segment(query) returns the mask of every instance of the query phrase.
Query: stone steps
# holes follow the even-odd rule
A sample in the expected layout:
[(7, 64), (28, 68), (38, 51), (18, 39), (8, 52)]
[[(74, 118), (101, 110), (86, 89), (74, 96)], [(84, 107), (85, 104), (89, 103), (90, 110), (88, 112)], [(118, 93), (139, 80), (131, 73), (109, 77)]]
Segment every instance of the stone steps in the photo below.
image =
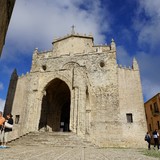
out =
[(141, 150), (130, 149), (110, 148), (100, 148), (93, 145), (75, 134), (71, 132), (33, 132), (35, 133), (30, 133), (13, 141), (8, 144), (9, 148), (5, 149), (0, 149), (0, 160), (115, 160), (113, 159), (120, 160), (138, 160), (136, 159), (143, 160), (157, 160), (157, 158), (148, 157), (144, 155), (143, 155)]
[(79, 137), (75, 134), (71, 132), (33, 132), (35, 133), (30, 133), (11, 142), (10, 144), (11, 146), (20, 145), (33, 146), (41, 146), (45, 145), (54, 146), (60, 146), (77, 147), (82, 147), (93, 146), (90, 142), (86, 141), (86, 140)]

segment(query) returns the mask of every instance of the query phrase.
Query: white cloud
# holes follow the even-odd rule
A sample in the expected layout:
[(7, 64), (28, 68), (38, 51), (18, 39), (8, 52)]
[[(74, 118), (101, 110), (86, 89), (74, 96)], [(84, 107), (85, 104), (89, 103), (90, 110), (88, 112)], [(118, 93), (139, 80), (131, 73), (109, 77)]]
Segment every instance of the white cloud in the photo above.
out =
[(148, 99), (155, 95), (156, 94), (160, 92), (160, 77), (157, 71), (160, 67), (159, 58), (160, 60), (160, 55), (154, 55), (148, 54), (144, 52), (140, 52), (136, 54), (139, 62), (141, 76), (142, 82), (142, 86), (145, 99), (147, 98)]
[(138, 41), (140, 46), (142, 46), (142, 48), (147, 45), (147, 46), (151, 51), (158, 47), (160, 48), (159, 46), (160, 38), (160, 29), (159, 31), (160, 25), (160, 1), (158, 0), (142, 0), (137, 2), (139, 2), (139, 7), (137, 11), (137, 15), (135, 19), (134, 17), (134, 26), (136, 30), (138, 33)]
[(138, 37), (138, 47), (143, 51), (137, 51), (137, 55), (139, 62), (141, 75), (143, 91), (145, 99), (149, 99), (160, 91), (160, 76), (157, 71), (160, 67), (160, 65), (159, 61), (160, 57), (159, 53), (160, 47), (159, 43), (160, 41), (160, 1), (158, 0), (140, 0), (142, 1), (137, 1), (139, 4), (136, 15), (133, 20), (134, 24), (135, 25), (133, 25)]
[(151, 0), (142, 0), (140, 1), (139, 1), (141, 9), (144, 9), (146, 14), (151, 17), (157, 16), (155, 17), (160, 17), (160, 1), (158, 0), (153, 0), (155, 1)]
[(3, 84), (4, 83), (0, 82), (0, 90), (3, 90)]
[(17, 0), (16, 3), (10, 24), (10, 26), (7, 39), (8, 39), (10, 48), (8, 48), (8, 56), (10, 51), (14, 54), (13, 47), (16, 55), (18, 50), (25, 54), (32, 54), (32, 52), (27, 53), (29, 49), (33, 51), (37, 46), (40, 50), (44, 50), (52, 48), (51, 44), (54, 38), (60, 37), (65, 35), (71, 32), (71, 25), (76, 25), (75, 31), (82, 34), (88, 34), (92, 33), (95, 38), (95, 42), (99, 43), (104, 42), (105, 36), (101, 33), (109, 29), (109, 22), (105, 19), (106, 17), (106, 12), (104, 15), (103, 8), (101, 5), (100, 0), (90, 1), (92, 0), (66, 0), (62, 1), (58, 0), (36, 0), (32, 1), (28, 0)]
[(0, 98), (0, 111), (3, 111), (5, 103), (5, 100), (4, 100)]

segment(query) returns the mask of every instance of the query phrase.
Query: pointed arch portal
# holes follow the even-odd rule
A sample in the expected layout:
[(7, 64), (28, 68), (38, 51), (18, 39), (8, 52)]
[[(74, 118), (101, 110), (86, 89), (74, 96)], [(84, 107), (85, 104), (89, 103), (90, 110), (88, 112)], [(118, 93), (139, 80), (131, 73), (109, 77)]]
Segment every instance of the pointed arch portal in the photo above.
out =
[(70, 115), (70, 90), (67, 84), (63, 81), (57, 78), (53, 80), (46, 86), (46, 95), (43, 96), (41, 110), (41, 115), (39, 125), (39, 129), (45, 128), (46, 130), (53, 131), (69, 131)]

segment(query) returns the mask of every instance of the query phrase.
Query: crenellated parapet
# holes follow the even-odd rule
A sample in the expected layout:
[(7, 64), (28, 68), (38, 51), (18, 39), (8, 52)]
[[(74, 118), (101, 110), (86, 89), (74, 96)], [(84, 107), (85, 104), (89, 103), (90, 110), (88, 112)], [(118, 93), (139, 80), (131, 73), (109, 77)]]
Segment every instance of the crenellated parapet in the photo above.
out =
[(139, 66), (137, 61), (135, 57), (133, 60), (132, 67), (132, 69), (135, 70), (139, 71)]
[(129, 66), (128, 67), (124, 65), (123, 67), (121, 64), (118, 64), (118, 68), (122, 69), (127, 70), (139, 71), (139, 66), (137, 60), (134, 58), (133, 57), (132, 66), (133, 67)]
[(110, 47), (112, 51), (113, 50), (116, 51), (116, 45), (114, 39), (112, 38)]
[(94, 50), (94, 52), (100, 53), (103, 52), (109, 52), (111, 51), (114, 52), (112, 51), (116, 52), (116, 45), (113, 39), (112, 39), (110, 44), (106, 44), (96, 45), (93, 46)]

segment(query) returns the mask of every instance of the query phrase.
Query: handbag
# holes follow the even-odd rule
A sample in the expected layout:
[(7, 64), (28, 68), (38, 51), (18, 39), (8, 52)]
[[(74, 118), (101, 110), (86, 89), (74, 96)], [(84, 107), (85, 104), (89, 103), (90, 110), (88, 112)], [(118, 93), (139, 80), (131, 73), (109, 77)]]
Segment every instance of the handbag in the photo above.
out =
[(9, 122), (5, 122), (5, 128), (7, 128), (12, 129), (13, 127), (13, 125), (8, 123)]

